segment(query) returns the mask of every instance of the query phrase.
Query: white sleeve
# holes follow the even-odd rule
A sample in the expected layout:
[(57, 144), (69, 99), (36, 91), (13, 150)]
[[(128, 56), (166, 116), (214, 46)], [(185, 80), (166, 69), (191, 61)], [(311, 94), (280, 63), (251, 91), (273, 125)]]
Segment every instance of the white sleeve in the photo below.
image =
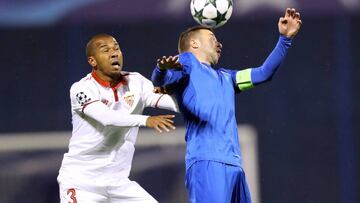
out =
[(93, 90), (95, 88), (91, 88), (87, 83), (82, 82), (78, 82), (73, 84), (70, 90), (71, 107), (73, 111), (78, 112), (78, 113), (82, 112), (84, 107), (93, 102), (95, 102), (99, 100), (100, 96), (98, 92)]
[(81, 83), (75, 83), (70, 90), (70, 94), (72, 110), (81, 115), (85, 115), (90, 117), (94, 119), (100, 123), (105, 126), (133, 127), (134, 126), (146, 126), (146, 121), (149, 116), (139, 115), (131, 115), (118, 112), (110, 109), (104, 104), (100, 100), (100, 96), (98, 91), (96, 91), (96, 88), (91, 88), (89, 84)]
[(147, 120), (149, 116), (142, 115), (126, 114), (120, 113), (116, 111), (109, 109), (106, 105), (101, 102), (97, 101), (97, 102), (90, 103), (90, 104), (84, 107), (87, 107), (83, 109), (83, 113), (88, 116), (96, 120), (105, 126), (131, 127), (138, 126), (146, 126), (146, 120)]
[(152, 82), (141, 75), (139, 73), (142, 85), (142, 97), (146, 107), (150, 107), (159, 108), (170, 110), (175, 112), (179, 112), (179, 109), (177, 103), (175, 99), (169, 95), (165, 94), (158, 94), (153, 92), (154, 88)]
[(170, 110), (175, 112), (179, 112), (178, 104), (177, 103), (175, 98), (174, 97), (167, 94), (157, 94), (155, 95), (160, 95), (157, 99), (152, 105), (152, 107), (156, 108), (160, 108)]

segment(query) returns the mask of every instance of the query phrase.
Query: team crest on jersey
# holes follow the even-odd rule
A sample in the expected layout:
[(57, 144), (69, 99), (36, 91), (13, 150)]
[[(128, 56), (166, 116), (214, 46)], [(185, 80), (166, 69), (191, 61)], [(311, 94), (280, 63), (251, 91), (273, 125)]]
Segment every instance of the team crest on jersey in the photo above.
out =
[(126, 103), (130, 106), (132, 106), (134, 102), (135, 99), (134, 94), (128, 91), (127, 91), (124, 96), (124, 99)]
[(89, 102), (90, 100), (91, 102), (91, 98), (87, 96), (84, 92), (80, 92), (76, 94), (76, 98), (77, 102), (81, 105), (83, 105)]
[(108, 105), (109, 101), (107, 99), (103, 99), (100, 101), (106, 105)]

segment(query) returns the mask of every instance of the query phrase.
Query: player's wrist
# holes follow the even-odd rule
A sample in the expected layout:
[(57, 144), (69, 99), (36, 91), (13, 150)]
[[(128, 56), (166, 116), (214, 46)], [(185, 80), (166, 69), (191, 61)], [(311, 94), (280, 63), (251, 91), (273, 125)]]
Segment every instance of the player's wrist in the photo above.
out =
[(289, 39), (290, 40), (294, 37), (289, 35), (288, 34), (282, 33), (281, 34), (280, 32), (280, 37), (284, 39)]
[(280, 33), (279, 38), (279, 40), (287, 43), (291, 43), (293, 40), (293, 38), (286, 35)]
[(156, 68), (157, 70), (161, 72), (168, 70), (166, 68), (166, 67), (159, 66), (157, 63)]
[(148, 127), (148, 124), (150, 116), (146, 115), (142, 115), (142, 119), (140, 123), (142, 124), (139, 126)]

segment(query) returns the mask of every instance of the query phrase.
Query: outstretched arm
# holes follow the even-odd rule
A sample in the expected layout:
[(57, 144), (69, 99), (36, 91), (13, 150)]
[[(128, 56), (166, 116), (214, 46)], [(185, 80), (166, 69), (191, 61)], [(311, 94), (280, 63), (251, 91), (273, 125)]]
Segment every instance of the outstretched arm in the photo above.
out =
[(105, 126), (131, 127), (138, 126), (144, 126), (155, 129), (159, 132), (165, 131), (169, 131), (171, 129), (175, 129), (174, 123), (171, 119), (175, 117), (174, 115), (166, 115), (150, 116), (130, 114), (121, 114), (118, 112), (111, 110), (105, 105), (102, 102), (98, 101), (92, 103), (88, 105), (83, 109), (83, 113), (88, 116), (94, 119), (100, 123)]
[[(72, 86), (70, 90), (70, 94), (72, 110), (82, 117), (86, 116), (96, 121), (104, 126), (131, 127), (135, 127), (144, 126), (152, 128), (160, 132), (164, 131), (169, 131), (169, 129), (174, 129), (173, 121), (171, 120), (175, 115), (167, 115), (151, 116), (132, 114), (122, 113), (111, 109), (106, 105), (100, 101), (100, 96), (98, 92), (93, 90), (86, 84), (77, 82)], [(150, 85), (152, 83), (149, 81)], [(152, 90), (148, 90), (151, 92)]]
[(170, 110), (175, 112), (179, 112), (178, 106), (176, 102), (175, 98), (168, 94), (169, 92), (163, 90), (169, 90), (166, 88), (154, 88), (154, 87), (151, 81), (139, 74), (141, 81), (143, 85), (142, 92), (142, 97), (141, 97), (144, 102), (146, 107), (150, 107), (159, 108)]
[(254, 68), (251, 69), (251, 79), (253, 84), (256, 85), (266, 82), (271, 80), (277, 70), (280, 66), (283, 60), (284, 60), (288, 50), (290, 48), (292, 41), (293, 40), (282, 35), (279, 38), (278, 42), (274, 49), (261, 66)]
[(162, 87), (166, 86), (171, 85), (179, 81), (184, 75), (183, 71), (179, 71), (182, 69), (182, 65), (180, 64), (178, 56), (164, 56), (161, 58), (157, 59), (157, 65), (154, 70), (151, 78), (155, 87)]
[(274, 49), (261, 66), (254, 68), (238, 71), (234, 77), (237, 85), (241, 91), (251, 88), (255, 85), (257, 85), (271, 80), (277, 70), (282, 62), (284, 60), (288, 50), (291, 46), (292, 40), (298, 32), (301, 26), (302, 22), (300, 19), (300, 13), (293, 9), (287, 8), (284, 16), (279, 19), (278, 26), (279, 31), (280, 35), (279, 40), (277, 44)]

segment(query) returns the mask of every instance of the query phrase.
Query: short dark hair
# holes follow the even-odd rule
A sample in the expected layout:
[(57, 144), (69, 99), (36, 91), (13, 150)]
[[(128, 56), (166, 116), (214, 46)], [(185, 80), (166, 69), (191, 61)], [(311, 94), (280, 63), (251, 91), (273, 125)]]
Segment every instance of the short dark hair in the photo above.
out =
[(94, 45), (97, 40), (101, 38), (108, 38), (108, 37), (112, 38), (114, 37), (108, 34), (102, 33), (101, 34), (97, 34), (91, 38), (88, 42), (86, 46), (86, 57), (89, 57), (93, 55), (94, 54), (93, 50), (94, 52), (95, 47)]
[(202, 25), (198, 25), (189, 28), (180, 34), (178, 42), (178, 49), (179, 53), (182, 53), (188, 50), (190, 46), (189, 41), (190, 43), (190, 39), (196, 32), (197, 34), (197, 31), (205, 29), (206, 30), (208, 30), (214, 33), (214, 29), (208, 26)]

